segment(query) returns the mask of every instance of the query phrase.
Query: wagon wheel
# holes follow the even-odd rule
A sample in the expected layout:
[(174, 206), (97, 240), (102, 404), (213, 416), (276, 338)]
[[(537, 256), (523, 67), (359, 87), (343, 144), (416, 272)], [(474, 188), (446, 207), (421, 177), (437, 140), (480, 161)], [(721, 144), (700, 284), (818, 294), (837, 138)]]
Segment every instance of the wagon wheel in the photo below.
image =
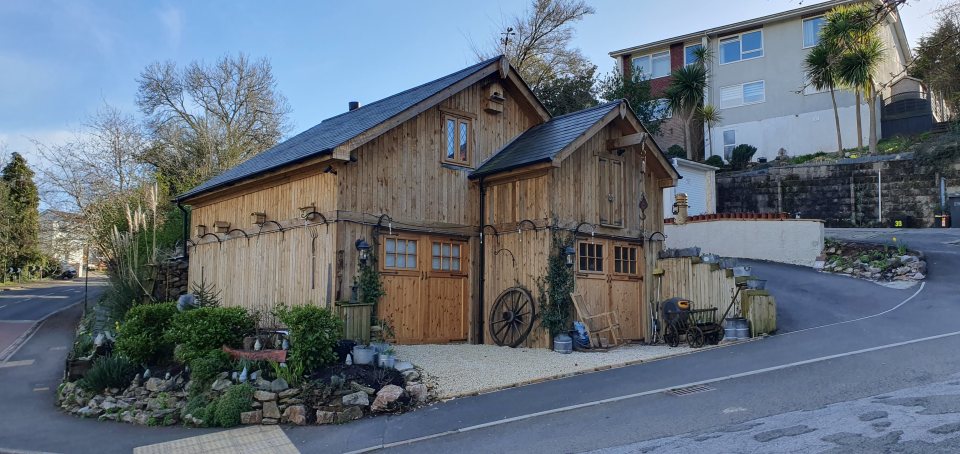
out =
[(704, 334), (701, 328), (694, 326), (690, 326), (686, 332), (688, 345), (692, 348), (701, 348), (704, 344)]
[(679, 334), (676, 327), (674, 323), (669, 323), (666, 327), (664, 337), (664, 341), (671, 347), (677, 347), (679, 344)]
[(513, 287), (506, 290), (497, 297), (490, 312), (489, 318), (490, 333), (496, 345), (503, 346), (516, 347), (523, 343), (531, 331), (536, 314), (533, 299), (528, 291), (519, 287)]

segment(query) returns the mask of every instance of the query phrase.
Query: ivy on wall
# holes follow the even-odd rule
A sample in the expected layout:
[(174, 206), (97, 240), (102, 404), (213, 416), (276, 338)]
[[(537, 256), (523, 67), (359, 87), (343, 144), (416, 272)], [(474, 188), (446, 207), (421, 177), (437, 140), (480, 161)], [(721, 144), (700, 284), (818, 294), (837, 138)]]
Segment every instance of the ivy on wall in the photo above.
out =
[(551, 252), (548, 256), (546, 273), (537, 280), (539, 298), (540, 324), (550, 332), (551, 337), (567, 332), (571, 328), (572, 304), (570, 294), (574, 289), (574, 283), (573, 268), (566, 265), (564, 249), (573, 242), (573, 235), (564, 235), (554, 229), (552, 236)]

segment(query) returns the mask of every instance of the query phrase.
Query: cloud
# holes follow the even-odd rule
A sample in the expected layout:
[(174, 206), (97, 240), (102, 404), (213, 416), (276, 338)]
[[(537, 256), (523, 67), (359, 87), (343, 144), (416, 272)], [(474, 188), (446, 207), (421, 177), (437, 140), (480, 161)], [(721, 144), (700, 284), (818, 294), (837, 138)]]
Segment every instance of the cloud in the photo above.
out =
[(180, 9), (173, 7), (168, 7), (156, 13), (166, 33), (169, 43), (172, 47), (179, 47), (181, 41), (183, 25), (183, 15)]
[(71, 129), (48, 129), (44, 130), (29, 130), (7, 131), (0, 130), (0, 154), (4, 155), (2, 159), (8, 158), (10, 153), (15, 152), (22, 154), (33, 167), (42, 166), (41, 159), (34, 140), (47, 147), (55, 147), (83, 139), (86, 133)]

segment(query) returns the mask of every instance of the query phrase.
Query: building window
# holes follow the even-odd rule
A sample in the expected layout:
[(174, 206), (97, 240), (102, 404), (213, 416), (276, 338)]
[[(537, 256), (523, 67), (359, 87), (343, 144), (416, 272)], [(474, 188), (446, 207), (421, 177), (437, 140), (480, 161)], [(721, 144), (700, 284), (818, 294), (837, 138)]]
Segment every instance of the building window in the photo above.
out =
[(637, 264), (638, 248), (633, 246), (614, 246), (614, 272), (622, 274), (637, 275)]
[(459, 165), (469, 165), (472, 142), (470, 135), (471, 127), (471, 120), (466, 118), (449, 115), (444, 116), (446, 143), (443, 161)]
[(700, 44), (696, 44), (694, 45), (686, 46), (684, 50), (684, 65), (690, 65), (696, 63), (698, 59), (697, 56), (697, 51), (703, 46)]
[(606, 157), (600, 157), (598, 163), (598, 212), (600, 225), (611, 227), (624, 227), (623, 217), (624, 183), (623, 161)]
[(384, 269), (417, 269), (417, 240), (390, 238), (386, 238), (384, 244)]
[(636, 57), (632, 59), (633, 71), (640, 74), (643, 79), (664, 77), (670, 75), (670, 54), (668, 50), (663, 52)]
[(728, 130), (723, 130), (723, 155), (725, 160), (729, 161), (731, 158), (733, 149), (736, 147), (736, 134), (735, 130), (732, 129)]
[(462, 243), (437, 242), (432, 242), (432, 269), (436, 271), (459, 272), (462, 270)]
[(813, 47), (819, 43), (821, 30), (825, 23), (825, 19), (822, 15), (817, 17), (810, 18), (802, 20), (803, 42), (803, 48), (808, 48)]
[(765, 101), (765, 84), (763, 80), (729, 86), (721, 88), (721, 108), (731, 108), (749, 104), (761, 103)]
[(724, 64), (761, 57), (763, 56), (763, 45), (762, 30), (758, 30), (749, 32), (722, 39), (719, 44), (720, 50), (720, 63)]
[(589, 273), (603, 273), (603, 245), (601, 244), (588, 242), (581, 242), (579, 245), (579, 264), (578, 268), (580, 272)]
[(667, 119), (672, 118), (672, 111), (669, 105), (669, 100), (665, 98), (662, 98), (655, 100), (656, 103), (653, 109), (653, 115), (654, 119)]

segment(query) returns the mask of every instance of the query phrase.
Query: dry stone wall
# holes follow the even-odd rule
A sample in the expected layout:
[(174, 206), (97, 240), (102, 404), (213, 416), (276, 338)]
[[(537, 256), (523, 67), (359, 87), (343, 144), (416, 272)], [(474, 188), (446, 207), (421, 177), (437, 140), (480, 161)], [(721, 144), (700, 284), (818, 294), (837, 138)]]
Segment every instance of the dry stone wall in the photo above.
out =
[(823, 220), (827, 227), (860, 227), (896, 226), (899, 220), (903, 227), (933, 227), (940, 200), (939, 178), (946, 177), (948, 193), (960, 190), (960, 162), (955, 159), (946, 162), (914, 157), (913, 153), (841, 160), (836, 163), (771, 167), (740, 172), (717, 174), (718, 213), (750, 212), (755, 213), (771, 213), (786, 212), (795, 217)]

